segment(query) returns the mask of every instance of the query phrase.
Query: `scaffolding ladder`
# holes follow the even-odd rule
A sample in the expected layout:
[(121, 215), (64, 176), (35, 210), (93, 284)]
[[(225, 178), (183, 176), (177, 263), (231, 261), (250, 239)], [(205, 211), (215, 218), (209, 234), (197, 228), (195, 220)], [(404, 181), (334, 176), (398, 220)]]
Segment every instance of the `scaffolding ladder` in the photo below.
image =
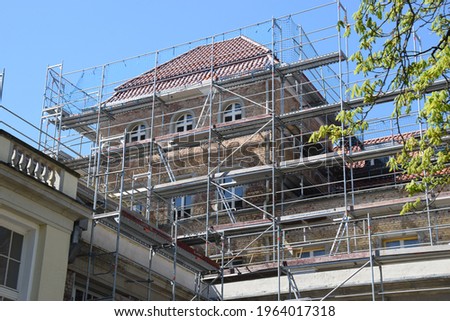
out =
[[(43, 151), (44, 153), (49, 155), (58, 159), (61, 138), (62, 122), (63, 104), (64, 86), (62, 82), (63, 68), (62, 64), (47, 67), (46, 82), (45, 95), (42, 109), (39, 136), (39, 149)], [(48, 134), (50, 124), (53, 128), (53, 134)]]

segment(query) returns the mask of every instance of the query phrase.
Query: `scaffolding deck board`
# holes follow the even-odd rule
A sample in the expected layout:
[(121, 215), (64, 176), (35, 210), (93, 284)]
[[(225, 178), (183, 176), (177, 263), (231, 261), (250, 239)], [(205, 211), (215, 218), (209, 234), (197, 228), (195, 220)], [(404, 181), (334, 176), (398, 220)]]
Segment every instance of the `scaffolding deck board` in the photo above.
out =
[[(300, 60), (296, 62), (288, 64), (274, 66), (276, 71), (280, 74), (285, 76), (292, 73), (312, 69), (346, 60), (347, 59), (345, 55), (342, 51), (337, 51), (326, 54), (306, 59)], [(226, 87), (240, 86), (248, 83), (252, 83), (269, 79), (272, 77), (272, 69), (268, 68), (267, 70), (254, 73), (250, 75), (227, 79), (217, 82), (218, 85)]]
[[(312, 273), (325, 271), (353, 269), (362, 267), (368, 263), (370, 259), (370, 252), (366, 251), (352, 253), (342, 253), (331, 256), (322, 256), (310, 258), (291, 258), (283, 260), (281, 269), (289, 269), (291, 273), (298, 274)], [(436, 246), (422, 246), (406, 249), (395, 249), (383, 250), (374, 254), (374, 265), (385, 265), (434, 260), (450, 259), (450, 247), (447, 245), (438, 245)], [(266, 262), (264, 263), (243, 265), (224, 270), (225, 277), (224, 282), (233, 282), (260, 278), (262, 274), (269, 278), (277, 276), (278, 262)], [(370, 269), (370, 265), (365, 268)]]

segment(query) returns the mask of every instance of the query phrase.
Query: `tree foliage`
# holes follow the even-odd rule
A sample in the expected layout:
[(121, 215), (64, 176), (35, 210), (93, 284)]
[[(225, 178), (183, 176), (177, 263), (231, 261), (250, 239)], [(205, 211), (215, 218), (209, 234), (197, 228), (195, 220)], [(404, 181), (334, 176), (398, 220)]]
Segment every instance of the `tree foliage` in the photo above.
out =
[[(390, 91), (398, 91), (399, 95), (394, 99), (392, 117), (397, 118), (411, 113), (417, 101), (421, 100), (421, 108), (416, 120), (423, 125), (424, 131), (418, 136), (404, 139), (403, 150), (388, 162), (391, 171), (402, 171), (412, 180), (405, 186), (410, 196), (420, 192), (426, 192), (430, 195), (436, 195), (444, 187), (450, 184), (450, 153), (447, 139), (450, 133), (449, 77), (450, 73), (450, 0), (362, 0), (358, 10), (353, 14), (354, 22), (353, 29), (359, 37), (359, 49), (349, 58), (356, 63), (355, 73), (363, 75), (367, 80), (351, 87), (352, 96), (364, 97), (364, 103), (373, 108), (378, 97)], [(322, 126), (319, 131), (312, 135), (311, 140), (318, 140), (327, 136), (334, 141), (339, 141), (344, 137), (367, 129), (366, 114), (371, 108), (359, 109), (339, 112), (337, 119), (342, 125), (330, 125)], [(437, 81), (446, 81), (446, 87), (442, 90), (430, 92), (429, 86)], [(424, 48), (415, 48), (412, 44), (419, 33), (428, 45)], [(403, 213), (413, 210), (421, 204), (420, 199), (403, 207)], [(349, 35), (352, 27), (340, 21), (337, 28), (345, 28), (345, 36)]]

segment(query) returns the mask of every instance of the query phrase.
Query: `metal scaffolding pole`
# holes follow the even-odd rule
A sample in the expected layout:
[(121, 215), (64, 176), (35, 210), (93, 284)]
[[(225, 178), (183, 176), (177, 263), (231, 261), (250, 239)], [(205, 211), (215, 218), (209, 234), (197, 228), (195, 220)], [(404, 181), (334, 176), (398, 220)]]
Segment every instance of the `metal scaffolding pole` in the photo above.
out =
[(279, 236), (275, 234), (278, 230), (276, 210), (276, 183), (275, 179), (276, 171), (276, 130), (275, 126), (276, 116), (276, 103), (275, 96), (276, 92), (275, 87), (275, 74), (276, 70), (274, 58), (275, 52), (275, 44), (276, 40), (275, 35), (275, 28), (278, 27), (274, 18), (272, 20), (272, 53), (271, 60), (272, 58), (271, 67), (271, 110), (272, 120), (270, 148), (271, 148), (271, 171), (272, 187), (271, 185), (272, 203), (272, 251), (273, 255), (272, 260), (277, 262), (278, 291), (277, 300), (281, 302), (281, 269), (279, 259)]
[[(346, 146), (345, 141), (346, 137), (344, 136), (345, 126), (343, 120), (341, 120), (341, 128), (342, 132), (341, 139), (342, 161), (343, 188), (344, 205), (345, 211), (343, 219), (343, 223), (345, 220), (345, 227), (346, 235), (348, 236), (348, 214), (347, 181), (347, 163), (345, 149), (346, 151)], [(344, 106), (343, 76), (342, 63), (344, 62), (340, 56), (338, 59), (338, 71), (339, 89), (339, 93), (340, 111), (343, 112), (345, 107)], [(341, 32), (342, 31), (338, 30), (337, 41), (338, 39), (338, 51), (340, 53), (342, 45), (341, 43), (342, 39)], [(341, 4), (340, 0), (336, 0), (337, 8), (337, 18), (339, 22), (340, 16)], [(349, 137), (349, 151), (351, 151), (351, 137)], [(349, 242), (347, 242), (347, 251), (350, 252), (349, 246)]]
[(212, 132), (212, 128), (213, 124), (212, 120), (213, 110), (213, 94), (214, 86), (213, 82), (214, 78), (214, 37), (211, 45), (210, 62), (210, 74), (209, 97), (210, 95), (209, 104), (209, 117), (208, 140), (208, 162), (207, 166), (208, 176), (207, 180), (206, 201), (206, 209), (205, 232), (205, 255), (208, 256), (209, 252), (209, 223), (211, 203), (211, 181), (213, 178), (214, 173), (211, 173), (211, 156)]
[(152, 281), (153, 283), (152, 276), (152, 269), (153, 257), (154, 257), (156, 253), (153, 247), (154, 246), (150, 246), (149, 251), (148, 270), (148, 283), (147, 296), (147, 300), (150, 301), (152, 296)]
[[(93, 211), (93, 216), (97, 215), (98, 198), (99, 194), (100, 180), (100, 169), (102, 149), (100, 142), (101, 139), (100, 130), (101, 100), (99, 99), (97, 109), (97, 124), (96, 129), (95, 142), (94, 146), (90, 151), (95, 150), (96, 154), (94, 158), (94, 171), (93, 175), (94, 179), (94, 184)], [(83, 295), (83, 301), (87, 300), (90, 284), (90, 280), (92, 272), (93, 256), (93, 248), (94, 234), (96, 223), (95, 219), (93, 219), (91, 225), (91, 230), (89, 248), (88, 259), (87, 276), (86, 280), (85, 291)], [(105, 65), (102, 68), (102, 79), (101, 86), (99, 90), (99, 97), (100, 97), (103, 90), (105, 69)]]
[(373, 252), (372, 245), (372, 230), (370, 214), (368, 212), (367, 217), (368, 234), (369, 248), (369, 253), (371, 273), (371, 283), (372, 297), (372, 301), (375, 301), (375, 287), (374, 268)]
[(159, 53), (158, 50), (155, 54), (155, 62), (153, 82), (153, 88), (151, 113), (150, 128), (150, 140), (149, 153), (148, 168), (147, 177), (146, 208), (145, 217), (148, 223), (152, 222), (150, 217), (152, 202), (151, 200), (152, 196), (153, 186), (152, 182), (153, 178), (153, 158), (155, 139), (155, 120), (156, 98), (156, 88), (158, 69), (158, 57)]
[(125, 170), (126, 146), (125, 140), (127, 136), (126, 129), (123, 136), (122, 151), (122, 161), (120, 177), (120, 192), (118, 208), (117, 224), (116, 245), (116, 250), (114, 260), (113, 284), (112, 293), (112, 300), (115, 300), (117, 284), (117, 278), (119, 259), (120, 238), (121, 228), (123, 199)]

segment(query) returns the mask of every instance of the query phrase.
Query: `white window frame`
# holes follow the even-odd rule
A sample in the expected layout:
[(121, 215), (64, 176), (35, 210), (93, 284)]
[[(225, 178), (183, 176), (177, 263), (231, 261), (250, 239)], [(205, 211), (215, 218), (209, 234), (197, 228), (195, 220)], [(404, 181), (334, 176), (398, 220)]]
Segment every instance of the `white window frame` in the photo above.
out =
[(17, 216), (3, 210), (0, 210), (0, 225), (8, 229), (24, 236), (21, 255), (17, 290), (12, 289), (0, 286), (0, 296), (8, 299), (24, 301), (30, 300), (33, 280), (33, 273), (35, 265), (37, 243), (39, 226), (29, 221)]
[(129, 132), (129, 142), (135, 142), (146, 139), (147, 137), (147, 128), (146, 124), (142, 123), (138, 123), (140, 124), (134, 124), (131, 128)]
[[(71, 300), (74, 301), (81, 301), (84, 299), (80, 300), (77, 300), (77, 292), (81, 294), (81, 295), (83, 299), (86, 292), (86, 291), (85, 287), (79, 286), (74, 286), (72, 290), (72, 295)], [(91, 290), (89, 290), (87, 296), (86, 301), (95, 301), (105, 296), (103, 296)]]
[[(0, 225), (0, 228), (4, 230), (9, 231), (9, 237), (7, 246), (6, 253), (0, 254), (1, 259), (6, 261), (5, 271), (5, 275), (3, 275), (5, 284), (0, 284), (0, 287), (5, 287), (16, 291), (20, 287), (19, 280), (20, 265), (22, 264), (21, 258), (22, 260), (23, 243), (25, 236), (21, 233), (15, 231)], [(13, 248), (14, 240), (16, 236), (21, 238), (20, 243), (20, 248), (19, 257), (13, 257)], [(17, 279), (14, 286), (8, 286), (7, 284), (8, 280), (11, 281), (9, 277), (9, 271), (16, 271), (17, 275)], [(12, 268), (15, 264), (19, 264), (17, 269)]]
[(193, 129), (194, 127), (194, 116), (190, 113), (186, 112), (177, 116), (175, 121), (174, 124), (174, 132), (176, 133), (185, 132)]
[[(326, 254), (326, 249), (324, 248), (306, 248), (308, 249), (297, 250), (296, 253), (296, 257), (301, 258), (312, 258), (316, 257), (325, 256)], [(310, 254), (306, 257), (307, 256), (302, 256), (306, 253)], [(319, 253), (320, 251), (320, 255)], [(323, 255), (322, 253), (323, 251)]]
[[(420, 241), (418, 236), (409, 236), (394, 238), (390, 238), (383, 240), (383, 247), (386, 249), (391, 249), (408, 248), (418, 246), (420, 245)], [(394, 243), (392, 242), (397, 242), (400, 244), (398, 245), (391, 245), (389, 246), (386, 244), (390, 243)], [(415, 241), (414, 243), (410, 244), (405, 244), (405, 240), (406, 242), (411, 241)]]
[[(230, 122), (242, 119), (243, 118), (242, 105), (242, 104), (238, 102), (235, 102), (230, 104), (224, 109), (223, 114), (223, 122)], [(228, 116), (229, 117), (231, 118), (227, 120)]]
[(180, 219), (187, 218), (192, 216), (193, 199), (193, 195), (185, 195), (173, 199), (173, 205), (174, 215), (173, 219)]
[[(241, 209), (244, 207), (244, 203), (242, 199), (239, 199), (244, 197), (244, 192), (245, 194), (244, 186), (233, 186), (227, 188), (223, 192), (225, 197), (224, 201), (226, 201), (228, 205), (229, 208), (239, 210), (237, 209)], [(223, 180), (223, 184), (232, 183), (234, 179), (228, 178), (224, 178)], [(240, 197), (240, 198), (237, 197), (235, 195), (239, 196)], [(222, 203), (222, 204), (224, 208), (224, 204)]]

